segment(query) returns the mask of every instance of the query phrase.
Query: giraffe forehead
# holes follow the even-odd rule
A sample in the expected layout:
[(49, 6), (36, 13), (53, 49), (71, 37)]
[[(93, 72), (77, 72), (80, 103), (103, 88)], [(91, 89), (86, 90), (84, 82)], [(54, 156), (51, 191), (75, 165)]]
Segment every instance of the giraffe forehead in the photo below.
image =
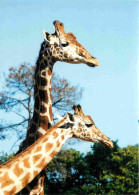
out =
[(91, 117), (89, 116), (85, 116), (84, 118), (86, 123), (90, 123), (89, 122), (93, 124), (94, 126), (95, 124)]

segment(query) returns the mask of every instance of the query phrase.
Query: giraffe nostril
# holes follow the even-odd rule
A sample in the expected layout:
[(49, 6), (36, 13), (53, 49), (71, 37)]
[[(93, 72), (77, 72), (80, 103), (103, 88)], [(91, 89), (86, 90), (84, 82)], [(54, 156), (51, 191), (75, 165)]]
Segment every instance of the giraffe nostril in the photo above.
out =
[(91, 58), (96, 59), (94, 56), (91, 56)]

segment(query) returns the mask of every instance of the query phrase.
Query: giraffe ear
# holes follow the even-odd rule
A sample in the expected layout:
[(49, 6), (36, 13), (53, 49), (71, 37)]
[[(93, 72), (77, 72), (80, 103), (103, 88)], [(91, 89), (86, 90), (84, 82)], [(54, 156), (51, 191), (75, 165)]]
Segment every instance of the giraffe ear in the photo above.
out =
[(69, 120), (72, 124), (74, 121), (74, 119), (73, 114), (69, 113), (67, 113), (69, 118)]
[(49, 42), (50, 40), (50, 33), (45, 30), (43, 30), (44, 39)]

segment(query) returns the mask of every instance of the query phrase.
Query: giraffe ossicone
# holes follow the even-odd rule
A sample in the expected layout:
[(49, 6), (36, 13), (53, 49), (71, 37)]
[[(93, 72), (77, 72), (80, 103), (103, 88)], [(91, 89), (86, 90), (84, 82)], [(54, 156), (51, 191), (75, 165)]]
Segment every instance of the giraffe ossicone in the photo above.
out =
[(75, 114), (68, 113), (65, 117), (46, 132), (46, 134), (39, 138), (35, 143), (30, 146), (24, 151), (17, 155), (7, 162), (0, 166), (0, 195), (9, 195), (17, 193), (21, 190), (37, 176), (53, 158), (59, 151), (66, 141), (71, 138), (77, 138), (86, 141), (93, 142), (97, 142), (106, 146), (113, 149), (113, 144), (111, 140), (98, 129), (90, 116), (85, 116), (82, 110), (81, 106), (75, 106), (74, 108)]

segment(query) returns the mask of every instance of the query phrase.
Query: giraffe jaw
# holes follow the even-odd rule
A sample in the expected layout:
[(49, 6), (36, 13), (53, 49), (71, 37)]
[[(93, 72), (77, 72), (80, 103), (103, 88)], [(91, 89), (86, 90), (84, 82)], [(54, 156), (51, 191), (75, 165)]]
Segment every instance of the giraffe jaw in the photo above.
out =
[(89, 139), (84, 138), (80, 138), (76, 136), (73, 137), (76, 138), (80, 139), (84, 141), (92, 142), (101, 144), (102, 146), (111, 148), (111, 150), (114, 146), (113, 147), (113, 143), (109, 138), (108, 141), (105, 141), (100, 138), (92, 138), (94, 139), (88, 138)]

